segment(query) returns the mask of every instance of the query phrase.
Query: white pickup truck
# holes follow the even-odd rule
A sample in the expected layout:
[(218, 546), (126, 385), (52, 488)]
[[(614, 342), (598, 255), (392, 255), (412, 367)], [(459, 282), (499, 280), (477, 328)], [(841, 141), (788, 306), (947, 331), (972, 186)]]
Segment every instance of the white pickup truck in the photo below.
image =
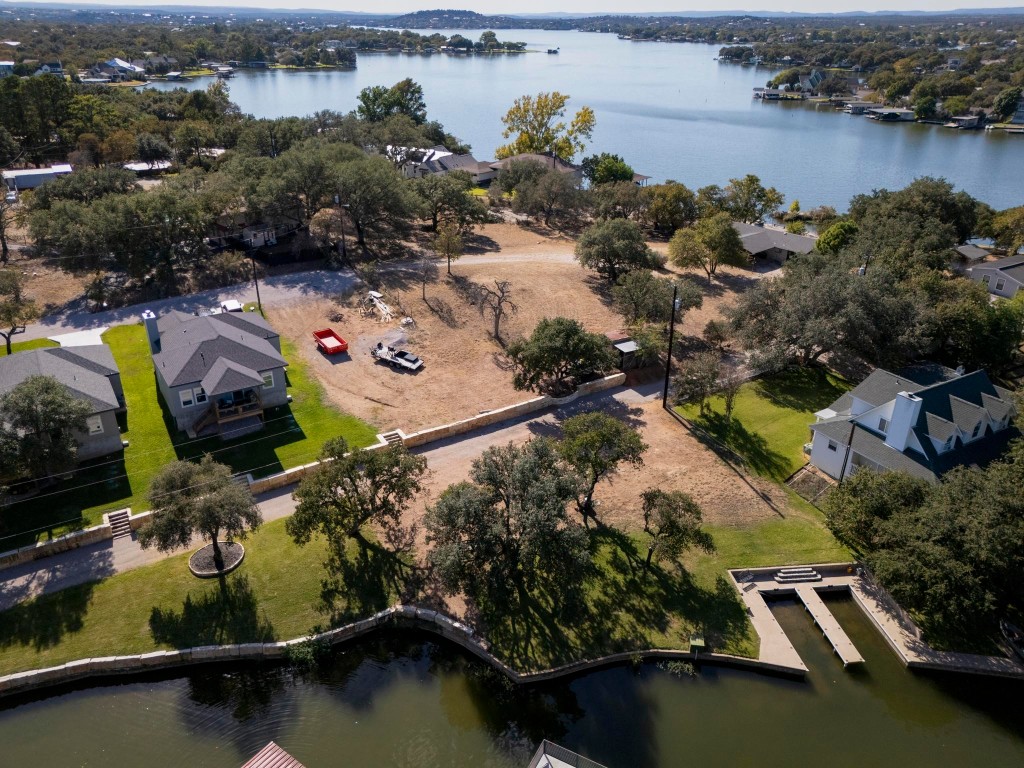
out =
[(407, 351), (384, 345), (383, 343), (379, 342), (371, 351), (371, 355), (378, 360), (384, 362), (392, 367), (411, 371), (415, 371), (423, 366), (423, 361), (418, 357)]

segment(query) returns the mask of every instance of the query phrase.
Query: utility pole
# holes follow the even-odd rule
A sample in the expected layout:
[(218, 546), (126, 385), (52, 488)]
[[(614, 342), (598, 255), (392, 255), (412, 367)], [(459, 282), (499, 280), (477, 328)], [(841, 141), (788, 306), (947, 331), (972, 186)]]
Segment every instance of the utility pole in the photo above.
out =
[(663, 391), (663, 409), (667, 408), (667, 399), (669, 387), (674, 337), (674, 326), (678, 303), (677, 295), (678, 291), (678, 285), (674, 285), (668, 344), (667, 357)]
[(262, 307), (259, 289), (257, 271), (256, 265), (254, 257), (254, 253), (250, 250), (250, 257), (254, 282), (256, 291), (257, 302), (261, 315), (262, 313)]

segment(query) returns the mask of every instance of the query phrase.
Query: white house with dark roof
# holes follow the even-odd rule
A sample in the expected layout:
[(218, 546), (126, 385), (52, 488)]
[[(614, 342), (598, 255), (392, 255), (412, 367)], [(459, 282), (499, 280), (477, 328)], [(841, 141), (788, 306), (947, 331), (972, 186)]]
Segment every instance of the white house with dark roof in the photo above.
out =
[(1016, 254), (991, 262), (977, 264), (967, 269), (965, 274), (972, 279), (985, 285), (990, 294), (1004, 298), (1013, 298), (1024, 285), (1024, 254)]
[(119, 371), (109, 347), (103, 343), (83, 346), (43, 348), (19, 352), (0, 358), (0, 394), (5, 394), (32, 376), (49, 376), (62, 384), (72, 396), (88, 403), (93, 411), (87, 418), (85, 432), (75, 435), (78, 446), (78, 460), (87, 460), (122, 451), (123, 446), (117, 414), (125, 411), (125, 400)]
[(149, 310), (142, 315), (150, 345), (159, 389), (178, 429), (193, 437), (215, 434), (234, 438), (262, 428), (265, 409), (286, 404), (288, 400), (285, 370), (287, 363), (280, 353), (280, 337), (265, 319), (254, 313), (227, 312), (196, 315), (173, 311), (158, 318)]
[(983, 466), (1002, 455), (1009, 441), (1021, 434), (1013, 423), (1017, 414), (1011, 392), (993, 384), (983, 370), (963, 375), (942, 366), (922, 366), (897, 374), (877, 369), (855, 388), (815, 415), (819, 420), (811, 426), (810, 463), (832, 478), (840, 481), (863, 467), (876, 471), (900, 470), (932, 482), (954, 467), (965, 465)]
[(793, 234), (778, 228), (742, 222), (733, 222), (733, 226), (739, 235), (744, 248), (752, 258), (763, 258), (783, 264), (792, 256), (810, 253), (816, 247), (817, 239), (810, 236)]

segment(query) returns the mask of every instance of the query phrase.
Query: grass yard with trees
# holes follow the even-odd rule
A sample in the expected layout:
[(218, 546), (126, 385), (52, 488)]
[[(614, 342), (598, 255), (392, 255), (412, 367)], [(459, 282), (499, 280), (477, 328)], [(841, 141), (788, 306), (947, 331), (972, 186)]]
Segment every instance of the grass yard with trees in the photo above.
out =
[(147, 509), (146, 496), (151, 481), (165, 465), (178, 459), (197, 458), (207, 452), (236, 472), (248, 471), (260, 478), (314, 460), (328, 438), (342, 436), (354, 446), (370, 445), (375, 439), (375, 430), (360, 420), (343, 413), (328, 404), (321, 385), (309, 375), (301, 357), (287, 340), (282, 340), (282, 351), (289, 363), (288, 378), (292, 404), (266, 411), (266, 428), (261, 432), (234, 442), (222, 442), (218, 437), (190, 440), (177, 431), (159, 397), (149, 348), (142, 325), (113, 327), (102, 336), (110, 347), (121, 372), (127, 405), (122, 438), (130, 443), (122, 457), (108, 457), (84, 464), (74, 478), (43, 489), (36, 496), (8, 504), (0, 513), (0, 551), (99, 523), (104, 512), (131, 506), (136, 513)]
[(724, 398), (718, 394), (708, 399), (709, 409), (703, 414), (697, 404), (689, 403), (676, 407), (679, 413), (741, 456), (753, 471), (781, 483), (805, 463), (802, 447), (809, 441), (809, 425), (815, 421), (814, 413), (830, 404), (852, 387), (845, 380), (822, 368), (792, 368), (781, 373), (750, 381), (740, 388), (733, 407), (731, 425), (725, 417)]

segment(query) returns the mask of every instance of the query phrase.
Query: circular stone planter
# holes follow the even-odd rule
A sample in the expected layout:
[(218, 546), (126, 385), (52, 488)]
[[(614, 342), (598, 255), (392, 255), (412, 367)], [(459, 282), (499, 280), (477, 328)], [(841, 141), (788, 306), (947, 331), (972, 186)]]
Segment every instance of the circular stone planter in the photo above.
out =
[(225, 575), (238, 568), (244, 558), (245, 551), (243, 546), (236, 542), (219, 542), (225, 568), (219, 570), (215, 567), (213, 548), (212, 544), (206, 545), (191, 555), (189, 559), (189, 569), (194, 576), (201, 578), (211, 578)]

